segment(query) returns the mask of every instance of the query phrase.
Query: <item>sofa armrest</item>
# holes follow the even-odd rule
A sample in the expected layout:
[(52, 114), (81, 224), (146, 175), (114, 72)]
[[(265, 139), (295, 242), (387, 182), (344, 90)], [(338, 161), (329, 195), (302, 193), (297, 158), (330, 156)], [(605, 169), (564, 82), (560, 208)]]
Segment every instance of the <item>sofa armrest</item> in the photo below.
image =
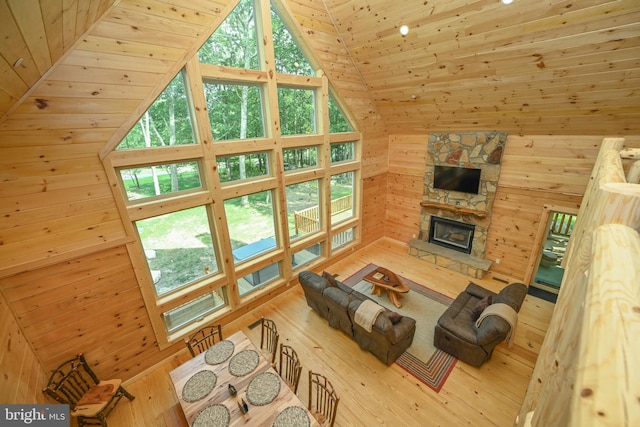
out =
[(474, 327), (476, 330), (476, 337), (477, 339), (476, 344), (483, 346), (498, 341), (500, 342), (506, 338), (510, 330), (510, 326), (508, 322), (499, 316), (487, 316), (481, 323), (480, 327)]
[(302, 287), (307, 287), (313, 289), (316, 293), (322, 294), (325, 288), (327, 288), (329, 285), (328, 281), (317, 274), (313, 272), (307, 271), (303, 271), (299, 273), (298, 279)]
[(416, 321), (412, 317), (403, 316), (401, 320), (397, 324), (392, 324), (392, 328), (391, 335), (389, 339), (394, 344), (398, 343), (410, 334), (413, 335), (415, 331)]
[(385, 337), (390, 343), (395, 344), (397, 343), (407, 336), (415, 327), (416, 322), (415, 319), (405, 316), (396, 324), (392, 323), (388, 316), (389, 310), (384, 310), (378, 317), (372, 328), (372, 333), (377, 333)]
[(511, 306), (518, 313), (520, 309), (528, 290), (527, 286), (522, 283), (512, 283), (507, 286), (501, 290), (495, 298), (494, 303), (505, 303)]
[(469, 284), (465, 290), (466, 293), (471, 295), (479, 299), (481, 299), (489, 295), (495, 297), (496, 295), (495, 293), (476, 284), (472, 282), (469, 282)]

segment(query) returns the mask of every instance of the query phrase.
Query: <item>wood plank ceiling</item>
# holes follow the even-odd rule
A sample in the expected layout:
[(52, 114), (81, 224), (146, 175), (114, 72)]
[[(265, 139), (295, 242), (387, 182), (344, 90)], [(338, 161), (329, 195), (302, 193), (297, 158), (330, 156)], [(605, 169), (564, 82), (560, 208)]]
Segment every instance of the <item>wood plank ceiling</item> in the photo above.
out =
[[(499, 129), (519, 134), (638, 134), (640, 129), (640, 3), (636, 0), (605, 1), (601, 0), (517, 0), (506, 6), (498, 0), (444, 0), (391, 2), (384, 0), (325, 0), (344, 40), (385, 121), (390, 133), (414, 133), (468, 129)], [(400, 25), (407, 25), (410, 31), (404, 38), (399, 32)]]
[[(498, 0), (409, 0), (393, 2), (386, 0), (288, 0), (298, 8), (327, 9), (339, 32), (339, 43), (347, 48), (391, 134), (399, 134), (496, 129), (518, 134), (624, 135), (640, 134), (640, 3), (636, 0), (517, 0), (506, 6)], [(29, 92), (64, 55), (96, 20), (100, 20), (115, 0), (50, 0), (44, 1), (2, 0), (0, 4), (0, 51), (1, 55), (0, 106), (0, 123), (27, 97)], [(404, 24), (411, 30), (405, 37), (399, 33), (399, 27)], [(154, 13), (139, 6), (138, 13)], [(339, 63), (332, 78), (339, 78)], [(138, 6), (152, 2), (141, 0)], [(306, 35), (313, 39), (313, 30)]]
[(1, 0), (0, 6), (0, 117), (6, 118), (6, 115), (25, 95), (102, 15), (116, 0), (85, 1), (79, 0), (42, 0), (38, 1), (10, 0)]

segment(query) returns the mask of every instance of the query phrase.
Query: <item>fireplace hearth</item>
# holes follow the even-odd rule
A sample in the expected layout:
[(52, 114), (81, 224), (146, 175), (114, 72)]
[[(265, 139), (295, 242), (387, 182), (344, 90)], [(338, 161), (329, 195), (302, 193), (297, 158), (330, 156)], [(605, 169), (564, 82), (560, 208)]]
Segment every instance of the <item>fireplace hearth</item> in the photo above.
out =
[(475, 227), (474, 225), (435, 216), (431, 216), (430, 222), (430, 228), (428, 240), (431, 243), (461, 252), (462, 253), (470, 254), (472, 250), (472, 244)]

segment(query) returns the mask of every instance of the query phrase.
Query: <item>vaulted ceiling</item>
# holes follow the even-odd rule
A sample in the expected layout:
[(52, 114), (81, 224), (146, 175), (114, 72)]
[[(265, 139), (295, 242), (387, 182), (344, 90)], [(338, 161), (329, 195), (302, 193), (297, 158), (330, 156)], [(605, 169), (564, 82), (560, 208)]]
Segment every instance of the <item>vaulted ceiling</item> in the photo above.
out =
[[(640, 3), (636, 0), (516, 0), (508, 6), (496, 0), (284, 0), (294, 11), (305, 9), (305, 22), (299, 22), (306, 38), (322, 37), (332, 31), (313, 31), (329, 24), (336, 27), (334, 44), (347, 51), (350, 64), (334, 61), (328, 77), (340, 80), (340, 67), (355, 67), (390, 133), (425, 133), (437, 131), (489, 129), (505, 130), (513, 134), (574, 134), (611, 135), (640, 134)], [(38, 3), (19, 0), (2, 0), (0, 4), (0, 107), (1, 123), (27, 99), (32, 88), (44, 81), (71, 51), (78, 48), (86, 34), (98, 27), (116, 29), (118, 16), (111, 15), (108, 22), (101, 23), (114, 5), (138, 14), (158, 17), (158, 4), (175, 11), (189, 3), (190, 13), (209, 12), (215, 3), (202, 0), (183, 2), (176, 0), (42, 0)], [(179, 46), (166, 46), (177, 59)], [(409, 33), (403, 36), (399, 31), (400, 25), (408, 25)], [(101, 40), (94, 30), (92, 43)]]

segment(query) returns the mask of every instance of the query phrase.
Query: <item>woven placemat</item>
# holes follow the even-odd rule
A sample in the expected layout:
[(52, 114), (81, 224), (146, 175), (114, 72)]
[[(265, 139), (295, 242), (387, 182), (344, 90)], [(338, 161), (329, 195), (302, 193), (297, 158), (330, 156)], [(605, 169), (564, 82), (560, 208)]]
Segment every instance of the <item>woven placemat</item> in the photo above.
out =
[(272, 402), (279, 394), (281, 382), (279, 377), (275, 374), (270, 372), (265, 372), (258, 375), (252, 379), (247, 387), (246, 394), (247, 399), (252, 405), (259, 406), (265, 405)]
[(286, 408), (278, 414), (273, 423), (273, 427), (306, 427), (310, 426), (310, 421), (308, 413), (305, 409), (297, 406), (291, 406)]
[(205, 354), (205, 361), (207, 364), (214, 365), (222, 363), (226, 361), (234, 353), (235, 347), (232, 341), (227, 340), (223, 340), (208, 349)]
[(230, 413), (227, 407), (221, 404), (213, 404), (200, 411), (195, 417), (191, 427), (227, 427), (230, 422)]
[(201, 400), (211, 392), (215, 386), (218, 378), (214, 372), (207, 370), (201, 370), (188, 379), (182, 391), (182, 397), (185, 402), (195, 402)]
[(259, 361), (259, 354), (254, 350), (244, 350), (234, 355), (231, 359), (229, 363), (229, 372), (233, 375), (237, 377), (244, 376), (254, 371), (258, 365)]

